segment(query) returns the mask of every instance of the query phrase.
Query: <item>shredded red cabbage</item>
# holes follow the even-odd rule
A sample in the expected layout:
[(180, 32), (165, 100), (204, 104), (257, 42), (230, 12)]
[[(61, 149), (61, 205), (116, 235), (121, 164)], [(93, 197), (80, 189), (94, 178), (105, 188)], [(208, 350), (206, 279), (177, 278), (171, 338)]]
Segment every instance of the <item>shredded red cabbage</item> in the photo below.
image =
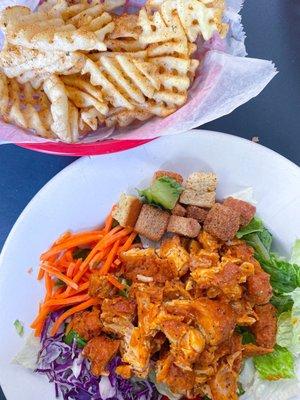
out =
[(121, 364), (121, 357), (115, 357), (110, 363), (108, 367), (109, 373), (108, 377), (98, 378), (92, 375), (90, 371), (90, 364), (81, 354), (82, 350), (76, 347), (75, 343), (71, 346), (63, 342), (64, 331), (62, 328), (53, 338), (49, 334), (49, 329), (53, 323), (63, 311), (52, 313), (48, 318), (45, 324), (41, 337), (42, 348), (40, 352), (36, 372), (47, 376), (50, 382), (54, 383), (56, 397), (62, 396), (63, 400), (160, 400), (161, 396), (156, 389), (154, 384), (145, 380), (128, 380), (121, 377), (115, 373), (116, 367)]

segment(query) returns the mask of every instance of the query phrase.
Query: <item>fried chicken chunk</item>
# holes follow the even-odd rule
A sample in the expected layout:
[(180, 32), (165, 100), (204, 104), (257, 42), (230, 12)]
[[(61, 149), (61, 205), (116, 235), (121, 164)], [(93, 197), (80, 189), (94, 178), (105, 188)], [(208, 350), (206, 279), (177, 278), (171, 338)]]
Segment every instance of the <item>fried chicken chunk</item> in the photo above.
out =
[(91, 363), (91, 371), (93, 375), (97, 376), (104, 375), (108, 375), (107, 366), (111, 359), (115, 356), (119, 349), (120, 344), (120, 340), (112, 340), (104, 336), (99, 336), (90, 340), (84, 349), (82, 353), (84, 357), (88, 358)]
[(102, 323), (100, 317), (100, 311), (96, 309), (92, 311), (87, 311), (76, 313), (68, 326), (68, 331), (74, 330), (80, 337), (87, 341), (101, 334), (102, 327)]

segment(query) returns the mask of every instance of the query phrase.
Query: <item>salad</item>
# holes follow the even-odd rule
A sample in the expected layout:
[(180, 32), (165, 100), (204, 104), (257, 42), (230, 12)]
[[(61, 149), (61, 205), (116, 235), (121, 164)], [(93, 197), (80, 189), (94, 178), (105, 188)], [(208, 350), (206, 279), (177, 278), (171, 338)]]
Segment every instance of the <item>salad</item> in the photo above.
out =
[(148, 188), (138, 190), (138, 197), (123, 193), (101, 228), (77, 233), (65, 232), (40, 258), (39, 280), (45, 283), (45, 297), (31, 326), (34, 332), (16, 361), (47, 377), (54, 386), (56, 396), (68, 400), (97, 400), (120, 399), (128, 400), (185, 399), (221, 400), (228, 399), (258, 399), (287, 400), (299, 393), (300, 385), (297, 379), (298, 358), (300, 350), (300, 240), (296, 241), (289, 261), (272, 250), (272, 235), (257, 215), (255, 206), (239, 193), (220, 201), (216, 200), (217, 176), (210, 172), (194, 172), (185, 179), (176, 172), (156, 171)]

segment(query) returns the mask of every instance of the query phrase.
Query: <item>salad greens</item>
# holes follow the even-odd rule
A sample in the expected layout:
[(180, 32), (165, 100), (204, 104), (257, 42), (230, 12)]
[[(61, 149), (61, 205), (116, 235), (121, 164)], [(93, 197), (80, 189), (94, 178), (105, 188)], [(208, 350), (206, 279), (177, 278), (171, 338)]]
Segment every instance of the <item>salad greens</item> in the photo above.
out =
[[(261, 219), (254, 217), (248, 225), (239, 230), (237, 237), (246, 241), (255, 251), (255, 258), (259, 261), (261, 266), (270, 276), (270, 280), (273, 290), (273, 294), (271, 302), (277, 309), (278, 317), (278, 324), (277, 343), (273, 352), (266, 355), (254, 357), (254, 365), (259, 374), (262, 379), (273, 380), (291, 378), (295, 377), (294, 370), (294, 356), (300, 355), (300, 265), (300, 240), (297, 240), (293, 248), (292, 256), (290, 262), (274, 253), (271, 252), (272, 240), (272, 236), (263, 223)], [(251, 333), (242, 327), (243, 344), (251, 343)]]
[(18, 320), (18, 319), (14, 321), (14, 326), (19, 336), (22, 336), (24, 333), (24, 327), (22, 323)]
[(258, 356), (253, 357), (254, 364), (261, 378), (268, 380), (275, 380), (291, 378), (295, 378), (294, 365), (294, 361), (293, 356), (286, 348), (276, 345), (274, 351), (269, 354)]
[(131, 285), (132, 285), (132, 281), (128, 279), (122, 278), (118, 280), (121, 281), (119, 282), (125, 286), (124, 289), (120, 290), (119, 290), (118, 294), (123, 297), (128, 298), (129, 294), (129, 290)]
[(161, 177), (152, 182), (149, 188), (142, 190), (138, 190), (139, 195), (144, 198), (147, 203), (157, 205), (169, 210), (173, 209), (178, 201), (179, 197), (183, 190), (182, 186), (176, 181), (170, 177), (164, 176), (166, 177)]
[(92, 249), (86, 248), (76, 248), (73, 252), (73, 258), (76, 259), (80, 259), (85, 260), (86, 258), (89, 254), (91, 250)]
[(284, 312), (279, 316), (278, 321), (277, 343), (280, 345), (285, 347), (297, 356), (300, 354), (300, 288), (296, 288), (295, 291), (291, 293), (291, 298), (294, 303), (292, 307), (291, 311)]
[(83, 348), (88, 343), (82, 338), (81, 338), (77, 332), (73, 330), (70, 330), (64, 337), (63, 339), (65, 343), (71, 346), (74, 341), (75, 341), (78, 348)]

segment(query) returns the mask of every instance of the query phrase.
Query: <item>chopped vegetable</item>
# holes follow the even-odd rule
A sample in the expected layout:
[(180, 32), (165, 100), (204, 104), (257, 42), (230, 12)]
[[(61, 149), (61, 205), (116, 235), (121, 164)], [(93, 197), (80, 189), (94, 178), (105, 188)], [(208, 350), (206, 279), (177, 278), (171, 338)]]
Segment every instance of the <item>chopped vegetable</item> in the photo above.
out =
[[(50, 314), (46, 321), (41, 340), (42, 350), (39, 356), (36, 372), (47, 376), (50, 382), (55, 384), (57, 391), (57, 398), (60, 394), (63, 399), (81, 400), (86, 399), (104, 399), (99, 393), (104, 394), (104, 390), (107, 383), (107, 377), (102, 383), (102, 378), (93, 376), (90, 370), (90, 365), (88, 360), (82, 356), (80, 348), (66, 344), (63, 340), (64, 332), (59, 333), (52, 337), (50, 336), (49, 331), (51, 326), (59, 317), (62, 311), (58, 311)], [(125, 379), (115, 373), (116, 367), (120, 365), (121, 361), (120, 357), (115, 357), (108, 366), (110, 386), (114, 389), (115, 394), (114, 399), (118, 398), (126, 400), (132, 399), (137, 400), (159, 400), (161, 397), (152, 383), (146, 380), (133, 380)]]
[(240, 239), (244, 237), (246, 235), (253, 233), (262, 232), (264, 228), (264, 226), (262, 220), (256, 217), (254, 217), (250, 222), (249, 224), (243, 227), (238, 231), (236, 235), (238, 239)]
[(73, 343), (74, 341), (79, 348), (83, 348), (87, 343), (84, 339), (80, 337), (78, 333), (73, 330), (70, 330), (64, 337), (63, 339), (65, 343), (71, 346)]
[(274, 306), (277, 310), (278, 314), (280, 314), (284, 312), (289, 311), (292, 309), (293, 305), (293, 299), (287, 294), (278, 295), (274, 293), (270, 301)]
[(125, 286), (113, 275), (108, 274), (107, 277), (108, 281), (113, 285), (120, 290), (124, 290), (125, 288)]
[[(89, 281), (89, 276), (94, 265), (101, 266), (98, 273), (105, 274), (109, 273), (111, 268), (117, 268), (120, 264), (119, 254), (123, 251), (129, 250), (132, 246), (137, 234), (131, 228), (113, 227), (113, 220), (111, 214), (106, 219), (104, 226), (101, 230), (89, 231), (74, 234), (68, 232), (60, 237), (47, 252), (43, 253), (41, 257), (41, 264), (38, 279), (45, 279), (46, 295), (43, 304), (40, 306), (38, 314), (31, 326), (35, 331), (35, 336), (40, 336), (42, 332), (45, 321), (50, 313), (69, 306), (73, 307), (69, 311), (73, 313), (80, 307), (87, 308), (96, 303), (96, 299), (91, 299), (88, 293)], [(53, 332), (59, 331), (60, 326), (56, 326)], [(122, 283), (117, 283), (119, 289), (123, 288)], [(81, 247), (89, 244), (89, 248), (83, 248)]]
[(294, 360), (292, 355), (290, 351), (276, 344), (274, 351), (272, 353), (260, 356), (256, 356), (253, 358), (255, 367), (259, 374), (262, 379), (271, 380), (287, 379), (295, 377), (294, 366)]
[(272, 242), (272, 236), (269, 231), (265, 228), (263, 223), (261, 219), (254, 217), (248, 225), (244, 227), (239, 230), (236, 236), (240, 239), (242, 238), (244, 240), (251, 246), (252, 246), (257, 254), (262, 258), (269, 259), (269, 254)]
[(243, 387), (243, 386), (239, 381), (238, 383), (238, 388), (237, 395), (240, 396), (241, 396), (246, 393), (246, 392)]
[(294, 244), (292, 251), (292, 253), (290, 261), (292, 264), (296, 264), (300, 265), (300, 239), (297, 239)]
[(19, 336), (23, 336), (24, 332), (24, 327), (22, 323), (18, 320), (18, 319), (14, 321), (14, 326)]
[(293, 292), (291, 293), (291, 297), (294, 302), (294, 304), (291, 311), (285, 312), (280, 315), (278, 319), (278, 323), (277, 342), (280, 346), (286, 347), (293, 355), (298, 356), (300, 353), (300, 288), (298, 288)]
[(120, 281), (124, 287), (123, 289), (118, 292), (119, 296), (121, 296), (127, 298), (128, 298), (129, 294), (129, 290), (132, 283), (132, 281), (128, 279), (122, 278)]
[(55, 282), (55, 287), (59, 287), (57, 288), (61, 287), (65, 287), (66, 286), (65, 282), (61, 281), (63, 280), (57, 279)]
[(237, 326), (235, 330), (235, 331), (241, 335), (242, 335), (242, 344), (256, 343), (255, 342), (255, 338), (253, 334), (245, 327), (241, 326)]
[(270, 279), (273, 290), (276, 294), (290, 293), (298, 287), (300, 286), (300, 268), (297, 264), (292, 264), (284, 260), (273, 254), (271, 254), (269, 261), (261, 257), (257, 256), (257, 258), (261, 265), (264, 270), (270, 275), (271, 279)]
[(89, 254), (91, 250), (90, 248), (76, 248), (73, 252), (73, 258), (76, 259), (80, 259), (85, 260), (86, 258)]
[(162, 177), (157, 179), (153, 182), (149, 188), (142, 190), (138, 191), (140, 196), (144, 198), (147, 203), (157, 205), (169, 210), (173, 209), (178, 201), (179, 197), (183, 190), (182, 186), (176, 181), (169, 177)]

